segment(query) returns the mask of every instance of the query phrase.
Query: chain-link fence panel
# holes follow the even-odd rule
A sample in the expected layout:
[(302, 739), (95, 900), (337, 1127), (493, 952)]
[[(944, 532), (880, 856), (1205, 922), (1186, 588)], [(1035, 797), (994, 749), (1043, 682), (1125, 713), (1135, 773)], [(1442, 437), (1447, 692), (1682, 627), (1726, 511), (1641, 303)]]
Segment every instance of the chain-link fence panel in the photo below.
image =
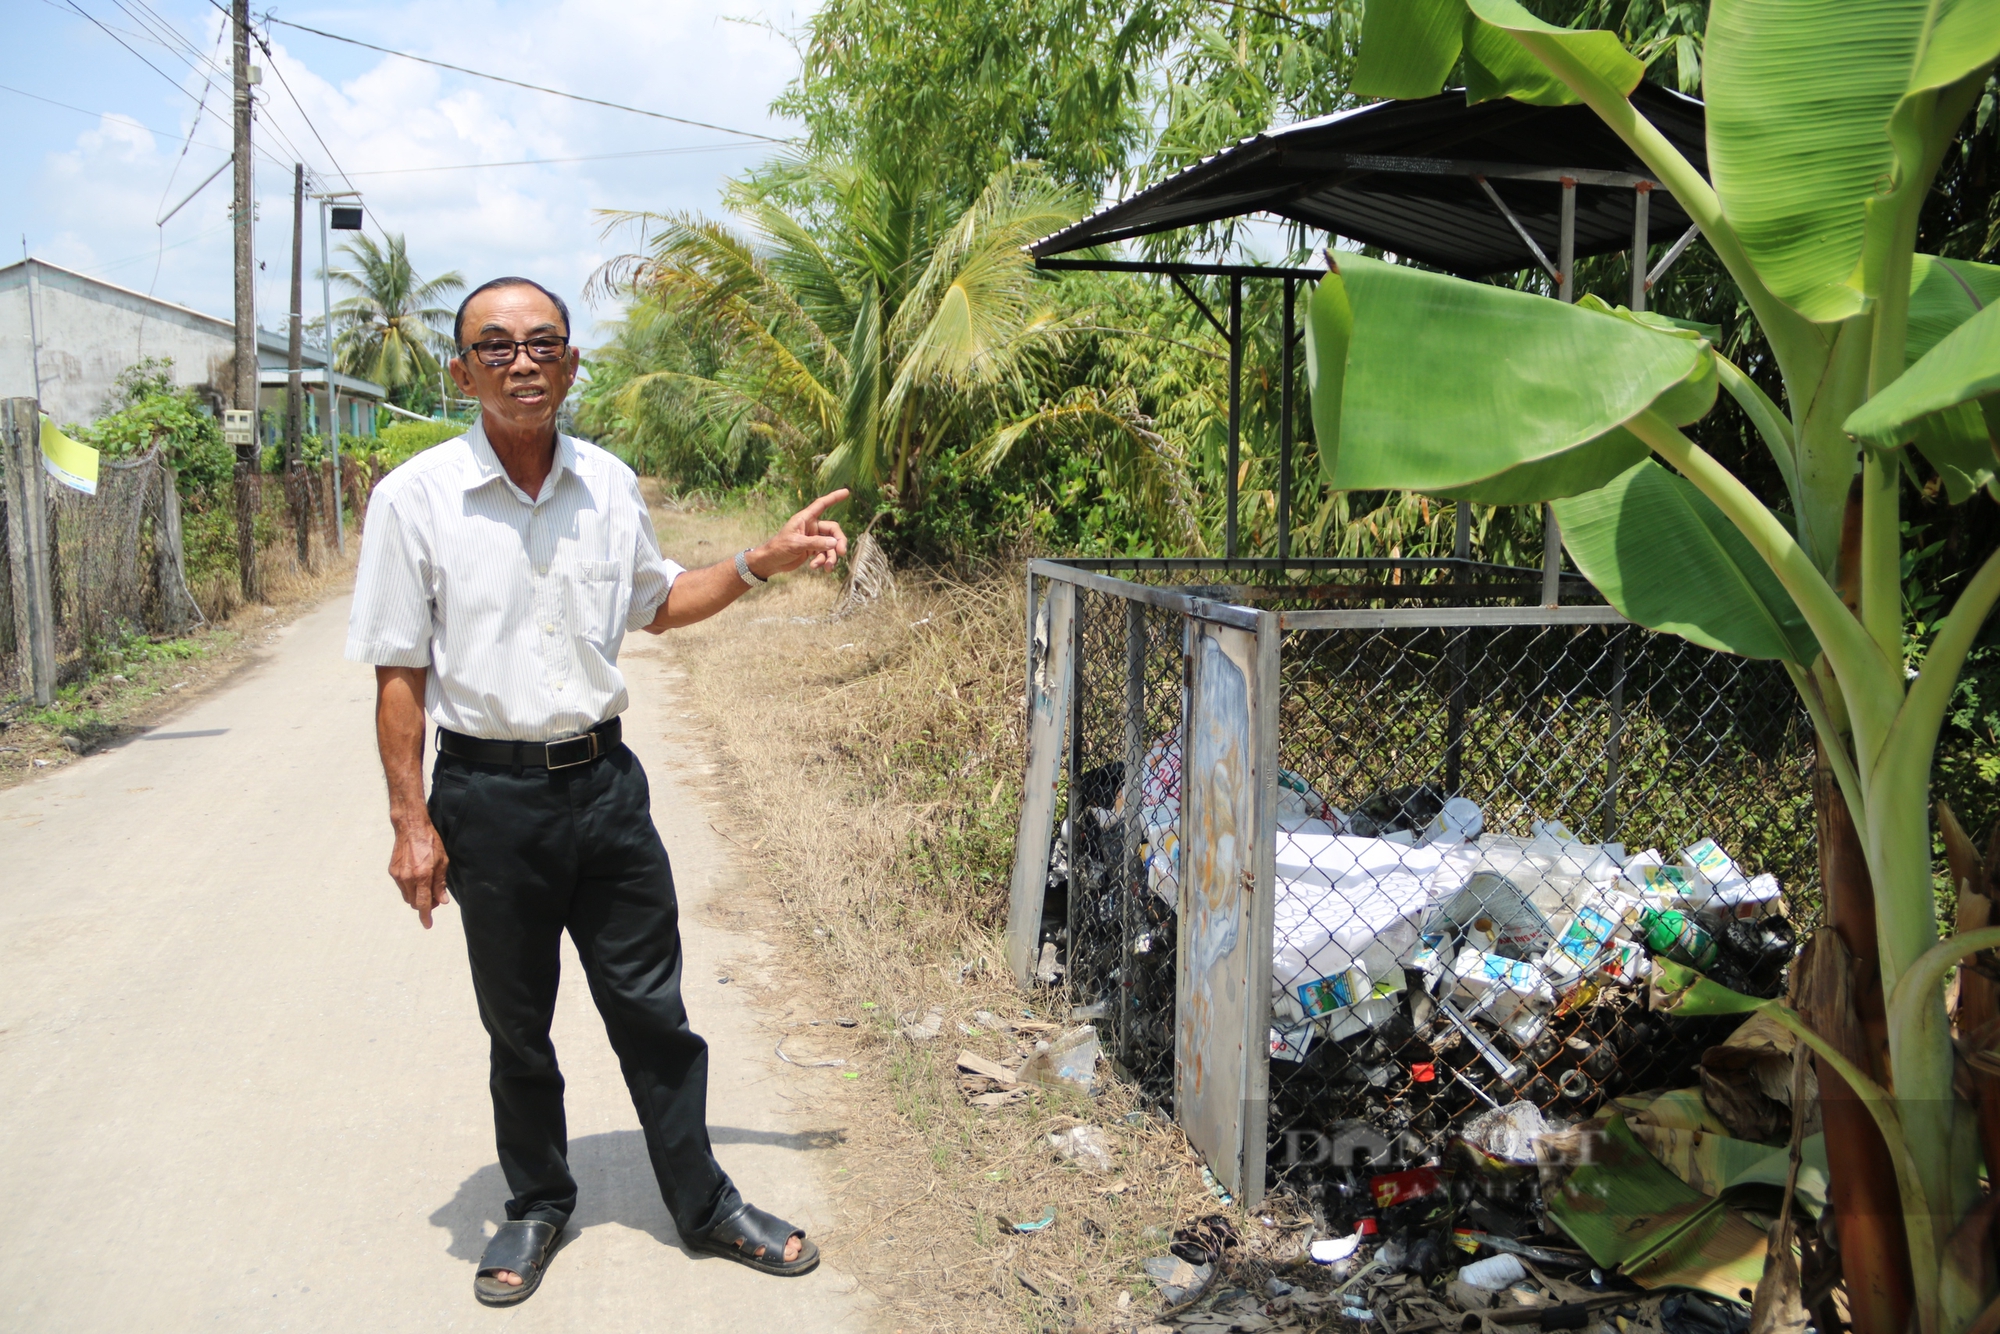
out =
[(1066, 894), (1060, 918), (1070, 990), (1107, 1034), (1107, 1050), (1125, 1075), (1152, 1097), (1170, 1105), (1173, 1093), (1179, 774), (1164, 758), (1177, 753), (1182, 722), (1183, 618), (1175, 611), (1091, 589), (1078, 589), (1075, 628), (1077, 638), (1070, 732), (1066, 817), (1057, 854), (1073, 873), (1062, 879)]
[(1274, 1170), (1305, 1167), (1353, 1121), (1441, 1148), (1444, 1132), (1492, 1106), (1522, 1100), (1575, 1119), (1622, 1093), (1692, 1084), (1700, 1054), (1731, 1026), (1670, 1018), (1646, 1009), (1646, 980), (1656, 954), (1692, 964), (1735, 989), (1774, 996), (1799, 937), (1819, 920), (1810, 723), (1780, 667), (1713, 652), (1626, 623), (1527, 623), (1288, 630), (1281, 658), (1281, 799), (1271, 1083)]

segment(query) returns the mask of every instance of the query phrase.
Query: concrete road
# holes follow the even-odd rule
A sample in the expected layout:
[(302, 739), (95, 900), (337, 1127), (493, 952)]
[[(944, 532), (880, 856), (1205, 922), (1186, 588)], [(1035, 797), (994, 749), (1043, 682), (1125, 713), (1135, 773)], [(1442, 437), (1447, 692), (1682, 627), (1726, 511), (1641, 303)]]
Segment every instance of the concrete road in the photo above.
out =
[[(473, 1269), (507, 1196), (494, 1158), (484, 1052), (455, 907), (424, 933), (386, 878), (386, 810), (372, 740), (372, 671), (339, 660), (348, 604), (341, 598), (275, 634), (266, 660), (147, 736), (0, 795), (0, 1327), (10, 1331), (342, 1330), (843, 1331), (875, 1328), (874, 1311), (831, 1256), (813, 1276), (783, 1281), (682, 1250), (656, 1190), (629, 1099), (569, 945), (555, 1037), (567, 1077), (572, 1161), (583, 1190), (577, 1215), (540, 1291), (521, 1307), (489, 1311), (473, 1301)], [(787, 1075), (741, 986), (714, 979), (756, 967), (764, 946), (703, 909), (734, 877), (709, 807), (690, 792), (707, 762), (677, 739), (670, 671), (656, 642), (638, 634), (625, 655), (634, 701), (625, 733), (652, 775), (655, 815), (675, 863), (686, 935), (688, 1008), (713, 1050), (709, 1113), (718, 1155), (751, 1200), (820, 1232), (832, 1221), (813, 1158), (840, 1130), (789, 1112)]]

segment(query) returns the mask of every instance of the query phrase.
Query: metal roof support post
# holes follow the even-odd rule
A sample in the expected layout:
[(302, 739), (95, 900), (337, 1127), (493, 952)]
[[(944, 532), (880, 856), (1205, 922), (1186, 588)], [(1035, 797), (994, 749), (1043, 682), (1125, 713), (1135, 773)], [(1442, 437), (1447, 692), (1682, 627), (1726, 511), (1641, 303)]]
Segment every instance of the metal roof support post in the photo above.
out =
[(1242, 277), (1230, 276), (1228, 323), (1229, 363), (1225, 544), (1225, 557), (1234, 560), (1238, 554), (1238, 478), (1240, 463), (1242, 338)]
[[(1448, 702), (1445, 756), (1445, 782), (1447, 795), (1460, 795), (1463, 775), (1463, 755), (1468, 699), (1468, 631), (1461, 629), (1449, 634), (1446, 658), (1451, 686)], [(1454, 557), (1457, 562), (1452, 572), (1454, 591), (1451, 601), (1453, 606), (1464, 605), (1468, 574), (1465, 564), (1471, 556), (1471, 501), (1461, 498), (1454, 501)]]
[[(1574, 301), (1575, 227), (1576, 179), (1566, 174), (1561, 181), (1562, 194), (1558, 259), (1559, 271), (1559, 299), (1566, 303)], [(1544, 548), (1542, 594), (1542, 605), (1553, 607), (1560, 603), (1561, 545), (1559, 525), (1552, 505), (1544, 503)]]
[(1288, 277), (1283, 282), (1282, 326), (1280, 344), (1280, 392), (1279, 472), (1277, 492), (1277, 556), (1282, 561), (1289, 558), (1293, 451), (1294, 386), (1292, 354), (1294, 331), (1294, 280)]
[(1646, 274), (1646, 282), (1648, 289), (1657, 283), (1667, 270), (1680, 256), (1699, 233), (1699, 225), (1692, 225), (1673, 243), (1658, 263)]
[(1559, 279), (1559, 299), (1567, 304), (1574, 301), (1573, 277), (1575, 238), (1576, 178), (1565, 174), (1561, 179), (1562, 188), (1558, 257)]
[(1642, 181), (1634, 187), (1634, 218), (1632, 248), (1630, 252), (1630, 309), (1636, 313), (1646, 310), (1649, 285), (1647, 260), (1649, 249), (1649, 208), (1652, 185), (1651, 181)]

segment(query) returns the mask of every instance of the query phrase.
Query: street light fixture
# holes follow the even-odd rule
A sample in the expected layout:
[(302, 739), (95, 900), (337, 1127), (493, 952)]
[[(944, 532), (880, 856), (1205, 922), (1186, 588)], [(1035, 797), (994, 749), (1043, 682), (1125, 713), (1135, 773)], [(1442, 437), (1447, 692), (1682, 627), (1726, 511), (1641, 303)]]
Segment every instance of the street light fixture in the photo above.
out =
[(330, 230), (361, 231), (363, 223), (363, 209), (359, 204), (335, 205), (334, 199), (359, 199), (360, 191), (316, 193), (313, 197), (319, 202), (322, 238), (322, 263), (324, 366), (329, 418), (328, 427), (333, 469), (334, 510), (337, 550), (344, 556), (344, 528), (339, 443), (338, 393), (333, 362), (334, 339), (330, 303)]

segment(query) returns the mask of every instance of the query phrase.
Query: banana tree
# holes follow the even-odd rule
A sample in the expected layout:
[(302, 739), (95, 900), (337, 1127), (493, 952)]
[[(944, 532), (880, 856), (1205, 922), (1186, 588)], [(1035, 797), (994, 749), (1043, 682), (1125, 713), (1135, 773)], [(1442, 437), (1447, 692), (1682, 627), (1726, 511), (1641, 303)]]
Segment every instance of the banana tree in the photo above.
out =
[[(1943, 983), (1958, 961), (2000, 942), (2000, 929), (1939, 937), (1933, 891), (1930, 768), (1941, 722), (1964, 660), (2000, 590), (2000, 557), (1986, 561), (1924, 644), (1905, 646), (1898, 499), (1906, 452), (1918, 451), (1957, 502), (1994, 488), (2000, 453), (2000, 269), (1916, 254), (1917, 218), (1944, 153), (2000, 54), (2000, 0), (1714, 0), (1705, 45), (1708, 176), (1689, 163), (1627, 100), (1644, 67), (1612, 34), (1552, 27), (1510, 0), (1370, 0), (1364, 15), (1356, 92), (1399, 97), (1434, 95), (1456, 72), (1472, 97), (1589, 105), (1679, 201), (1739, 286), (1782, 369), (1783, 403), (1773, 401), (1691, 327), (1589, 301), (1572, 305), (1336, 252), (1309, 308), (1311, 402), (1324, 473), (1335, 488), (1405, 489), (1487, 503), (1552, 503), (1575, 564), (1628, 618), (1717, 649), (1784, 662), (1803, 699), (1856, 830), (1873, 887), (1880, 985), (1887, 1019), (1885, 1068), (1872, 1073), (1788, 1009), (1773, 1007), (1863, 1099), (1894, 1165), (1917, 1327), (1925, 1334), (1994, 1328), (1989, 1209), (1961, 1229), (1981, 1201), (1976, 1113), (1958, 1093)], [(1708, 413), (1720, 391), (1738, 399), (1774, 457), (1787, 494), (1762, 501), (1682, 430)], [(1748, 1006), (1704, 982), (1688, 991), (1687, 1008)], [(1871, 1257), (1848, 1254), (1850, 1279)]]

